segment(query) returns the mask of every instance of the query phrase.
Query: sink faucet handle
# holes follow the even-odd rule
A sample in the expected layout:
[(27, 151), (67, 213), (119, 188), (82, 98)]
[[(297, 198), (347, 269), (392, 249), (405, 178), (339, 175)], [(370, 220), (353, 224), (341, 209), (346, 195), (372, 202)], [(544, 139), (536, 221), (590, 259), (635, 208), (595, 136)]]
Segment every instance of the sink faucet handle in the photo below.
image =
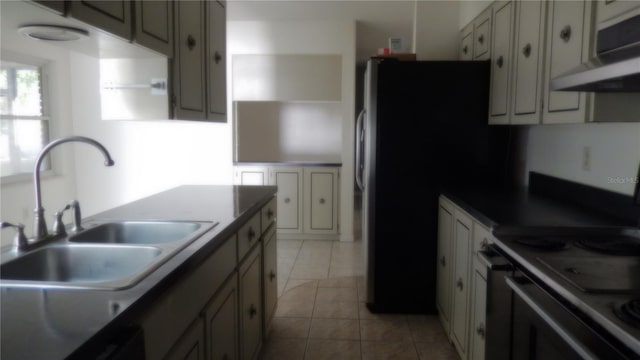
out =
[(78, 201), (74, 200), (70, 202), (68, 206), (72, 208), (74, 216), (74, 225), (72, 229), (73, 232), (78, 232), (84, 230), (84, 229), (81, 225), (81, 214), (80, 205)]
[(12, 227), (16, 229), (16, 234), (14, 237), (14, 245), (19, 249), (26, 249), (28, 246), (28, 242), (27, 238), (24, 233), (25, 226), (22, 223), (14, 224), (7, 222), (0, 222), (0, 228)]
[(66, 229), (63, 221), (62, 218), (65, 211), (71, 208), (71, 204), (67, 204), (63, 209), (55, 213), (54, 214), (54, 222), (52, 228), (52, 234), (55, 235), (59, 235), (64, 236), (68, 233), (66, 233)]

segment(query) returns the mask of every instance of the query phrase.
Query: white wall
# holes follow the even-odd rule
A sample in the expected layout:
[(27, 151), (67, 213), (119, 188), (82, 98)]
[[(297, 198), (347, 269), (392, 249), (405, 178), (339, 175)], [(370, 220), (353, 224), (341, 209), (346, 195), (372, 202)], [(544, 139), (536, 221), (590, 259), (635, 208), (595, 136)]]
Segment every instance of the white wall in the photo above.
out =
[(70, 80), (73, 100), (72, 109), (75, 134), (93, 137), (103, 143), (110, 152), (115, 162), (112, 168), (104, 168), (98, 153), (90, 150), (75, 152), (77, 176), (77, 193), (83, 207), (83, 215), (89, 215), (183, 184), (232, 184), (231, 123), (221, 124), (170, 120), (160, 121), (102, 121), (100, 111), (99, 59), (75, 53), (69, 57), (73, 70)]
[(458, 26), (460, 30), (469, 23), (486, 8), (494, 1), (488, 0), (465, 0), (463, 1), (457, 1), (460, 5), (459, 9)]
[(235, 133), (236, 150), (235, 158), (240, 162), (307, 162), (340, 163), (342, 156), (342, 131), (343, 121), (342, 104), (337, 102), (301, 102), (243, 101), (236, 102)]
[[(3, 52), (8, 51), (47, 60), (49, 91), (49, 99), (51, 139), (69, 135), (72, 133), (69, 107), (70, 103), (70, 87), (67, 80), (70, 76), (69, 51), (41, 42), (28, 40), (15, 32), (11, 19), (2, 18), (2, 35), (0, 42)], [(47, 210), (45, 214), (47, 222), (50, 226), (53, 213), (61, 209), (67, 203), (76, 197), (74, 177), (74, 166), (72, 152), (74, 145), (66, 144), (54, 149), (51, 153), (55, 173), (51, 176), (42, 176), (41, 180), (43, 205)], [(33, 219), (33, 209), (35, 209), (33, 184), (30, 176), (26, 176), (23, 180), (9, 183), (3, 181), (0, 187), (0, 218), (4, 221), (15, 223), (22, 223), (27, 226), (26, 233), (31, 236)], [(11, 242), (14, 232), (10, 229), (4, 229), (1, 233), (1, 244), (5, 245)]]
[[(535, 171), (545, 174), (629, 195), (633, 195), (634, 185), (632, 180), (636, 178), (640, 161), (640, 123), (617, 124), (603, 123), (591, 123), (589, 124), (546, 126), (536, 126), (528, 128), (525, 142), (527, 147), (526, 164), (527, 171)], [(590, 171), (582, 170), (583, 152), (584, 147), (590, 147), (590, 154), (591, 160)]]
[[(342, 56), (342, 93), (343, 97), (342, 106), (342, 155), (340, 214), (341, 240), (348, 241), (353, 240), (353, 217), (354, 139), (356, 36), (356, 26), (353, 20), (309, 20), (305, 21), (228, 21), (228, 56), (243, 54), (337, 54)], [(238, 3), (232, 3), (228, 11), (233, 14), (233, 7)], [(232, 59), (229, 63), (233, 67)]]
[(462, 7), (461, 2), (457, 1), (417, 1), (415, 6), (414, 37), (415, 52), (418, 60), (453, 60), (457, 59), (458, 53), (458, 14)]

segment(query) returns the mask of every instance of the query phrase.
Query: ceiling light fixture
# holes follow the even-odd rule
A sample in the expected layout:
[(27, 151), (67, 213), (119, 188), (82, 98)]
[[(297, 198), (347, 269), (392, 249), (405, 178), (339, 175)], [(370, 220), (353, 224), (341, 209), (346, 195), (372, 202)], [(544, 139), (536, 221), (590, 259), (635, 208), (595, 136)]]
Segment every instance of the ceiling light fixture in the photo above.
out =
[(74, 41), (89, 37), (89, 32), (83, 29), (72, 27), (57, 25), (38, 24), (36, 25), (23, 25), (19, 27), (18, 32), (33, 39), (48, 41)]

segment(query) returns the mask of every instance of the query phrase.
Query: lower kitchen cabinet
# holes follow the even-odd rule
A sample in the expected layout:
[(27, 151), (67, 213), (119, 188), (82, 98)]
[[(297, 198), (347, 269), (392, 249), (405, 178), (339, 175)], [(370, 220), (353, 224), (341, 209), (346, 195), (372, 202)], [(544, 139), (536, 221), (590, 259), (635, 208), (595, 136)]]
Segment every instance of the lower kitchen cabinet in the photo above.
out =
[(205, 356), (204, 332), (203, 320), (199, 316), (191, 325), (187, 330), (180, 338), (164, 359), (167, 360), (204, 360)]
[[(135, 323), (143, 327), (146, 359), (151, 360), (165, 359), (169, 360), (186, 359), (191, 360), (202, 359), (219, 360), (256, 359), (261, 348), (264, 329), (268, 329), (271, 318), (277, 302), (277, 242), (275, 212), (273, 208), (276, 202), (272, 199), (245, 222), (239, 226), (237, 232), (226, 240), (201, 264), (184, 276), (162, 294)], [(241, 248), (239, 242), (247, 244)]]
[(472, 303), (473, 304), (472, 323), (470, 331), (471, 332), (470, 359), (473, 360), (485, 360), (485, 345), (486, 323), (486, 312), (487, 290), (487, 280), (480, 271), (475, 270), (474, 275)]
[(277, 199), (278, 225), (277, 229), (279, 234), (296, 234), (291, 236), (321, 236), (336, 237), (339, 233), (339, 168), (327, 166), (317, 167), (275, 166), (236, 166), (234, 172), (234, 182), (239, 185), (274, 185), (278, 187)]
[(278, 231), (285, 233), (302, 233), (302, 220), (303, 198), (302, 194), (303, 182), (303, 169), (296, 167), (279, 167), (270, 169), (270, 179), (272, 184), (278, 187), (277, 201), (278, 217)]
[(487, 285), (486, 278), (487, 274), (486, 265), (480, 262), (478, 252), (491, 243), (493, 239), (489, 229), (457, 206), (445, 196), (441, 196), (439, 200), (438, 231), (438, 245), (437, 254), (438, 258), (437, 275), (436, 302), (440, 320), (451, 341), (462, 359), (481, 360), (485, 359), (485, 349)]
[(240, 358), (243, 360), (249, 360), (256, 359), (259, 353), (262, 343), (262, 307), (261, 284), (261, 248), (257, 245), (240, 266), (239, 284), (240, 292), (239, 320), (240, 322)]
[(339, 189), (338, 176), (339, 172), (337, 168), (305, 168), (304, 175), (304, 189), (305, 193), (304, 210), (304, 232), (311, 234), (338, 234), (338, 187)]
[(238, 276), (234, 273), (205, 309), (204, 313), (205, 325), (205, 335), (207, 346), (206, 356), (207, 360), (234, 360), (238, 358)]
[(438, 260), (437, 271), (436, 306), (437, 306), (440, 320), (447, 334), (450, 332), (451, 298), (451, 269), (452, 259), (451, 252), (452, 248), (453, 224), (453, 205), (443, 197), (440, 197), (439, 206), (438, 228), (437, 249), (437, 256)]
[(276, 308), (278, 295), (278, 290), (277, 283), (278, 279), (277, 272), (277, 243), (275, 226), (273, 226), (265, 235), (263, 239), (263, 257), (264, 261), (263, 268), (264, 300), (264, 314), (263, 325), (264, 323), (263, 333), (266, 339), (269, 329), (269, 325)]
[(243, 166), (241, 167), (235, 167), (234, 172), (234, 183), (238, 185), (257, 185), (261, 186), (269, 184), (269, 167), (253, 166)]
[(470, 262), (470, 256), (472, 245), (472, 221), (470, 217), (457, 209), (454, 211), (453, 246), (454, 261), (453, 272), (454, 286), (452, 296), (451, 337), (456, 348), (462, 358), (465, 359), (467, 355), (468, 343), (469, 305), (470, 284), (469, 277), (471, 265)]

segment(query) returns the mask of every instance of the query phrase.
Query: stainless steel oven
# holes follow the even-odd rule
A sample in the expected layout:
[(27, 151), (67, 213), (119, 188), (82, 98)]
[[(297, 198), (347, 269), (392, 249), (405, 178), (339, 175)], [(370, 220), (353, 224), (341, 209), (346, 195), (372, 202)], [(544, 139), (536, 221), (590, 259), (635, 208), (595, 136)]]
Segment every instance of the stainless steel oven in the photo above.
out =
[(512, 294), (511, 290), (505, 281), (505, 277), (513, 274), (513, 266), (509, 261), (496, 250), (495, 245), (489, 245), (483, 250), (479, 251), (479, 257), (487, 269), (487, 293), (485, 331), (485, 358), (495, 360), (506, 360), (510, 359), (511, 336)]
[[(552, 360), (581, 359), (640, 359), (640, 322), (638, 318), (640, 307), (640, 236), (639, 229), (601, 229), (591, 228), (582, 233), (569, 229), (548, 229), (554, 235), (532, 232), (531, 228), (519, 234), (507, 234), (494, 231), (496, 242), (490, 250), (503, 256), (514, 267), (507, 273), (502, 272), (501, 284), (488, 287), (488, 296), (509, 310), (511, 315), (506, 321), (504, 315), (492, 325), (487, 318), (487, 328), (502, 329), (510, 334), (508, 359)], [(492, 271), (495, 283), (499, 283), (500, 272)], [(503, 359), (506, 357), (492, 357), (487, 350), (487, 359)]]
[(596, 331), (581, 318), (526, 276), (518, 272), (513, 276), (509, 276), (505, 279), (506, 283), (513, 291), (513, 297), (512, 310), (513, 314), (512, 327), (512, 359), (568, 360), (575, 359), (582, 359), (591, 360), (602, 359), (613, 360), (638, 358), (621, 352), (618, 346)]

